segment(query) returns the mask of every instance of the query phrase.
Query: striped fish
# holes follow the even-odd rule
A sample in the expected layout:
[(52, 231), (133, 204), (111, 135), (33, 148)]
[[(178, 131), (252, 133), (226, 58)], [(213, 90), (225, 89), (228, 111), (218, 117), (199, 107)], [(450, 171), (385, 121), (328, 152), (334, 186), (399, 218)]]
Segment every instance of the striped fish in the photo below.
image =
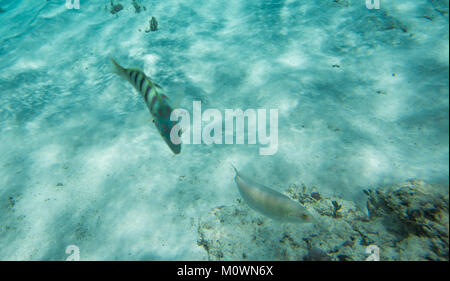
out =
[(168, 98), (160, 86), (150, 80), (140, 69), (126, 68), (119, 65), (115, 60), (111, 58), (113, 72), (130, 82), (141, 95), (144, 99), (153, 117), (153, 121), (162, 137), (174, 154), (179, 154), (181, 150), (181, 143), (175, 144), (171, 141), (170, 134), (172, 128), (178, 123), (170, 120), (170, 116), (173, 110)]

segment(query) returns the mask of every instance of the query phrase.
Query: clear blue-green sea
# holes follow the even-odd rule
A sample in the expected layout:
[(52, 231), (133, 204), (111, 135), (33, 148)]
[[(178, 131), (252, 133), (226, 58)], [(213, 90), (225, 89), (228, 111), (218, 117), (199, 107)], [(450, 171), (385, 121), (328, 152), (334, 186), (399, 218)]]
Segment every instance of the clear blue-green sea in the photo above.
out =
[[(415, 179), (446, 187), (448, 205), (449, 159), (449, 0), (381, 0), (379, 8), (366, 6), (366, 0), (239, 0), (217, 1), (181, 0), (79, 0), (79, 7), (67, 5), (65, 0), (0, 0), (0, 260), (66, 260), (73, 251), (66, 251), (71, 245), (76, 247), (80, 260), (207, 260), (212, 258), (199, 237), (202, 221), (210, 212), (238, 204), (244, 211), (243, 220), (262, 219), (265, 232), (256, 223), (252, 235), (269, 239), (280, 228), (319, 234), (325, 230), (317, 225), (276, 222), (247, 206), (236, 184), (232, 164), (244, 175), (284, 195), (291, 184), (302, 184), (327, 197), (350, 202), (363, 213), (367, 213), (365, 190)], [(183, 143), (180, 154), (174, 154), (160, 135), (144, 99), (130, 82), (112, 73), (110, 57), (126, 68), (138, 68), (163, 89), (175, 108), (182, 108), (191, 115), (190, 123), (193, 127), (193, 101), (201, 102), (201, 111), (210, 109), (219, 114), (220, 119), (200, 118), (202, 127), (215, 124), (222, 136), (237, 134), (236, 130), (224, 128), (226, 109), (266, 110), (266, 128), (269, 135), (269, 110), (277, 110), (275, 135), (276, 151), (265, 156), (260, 153), (267, 143), (249, 143), (252, 124), (245, 125), (244, 142), (193, 143), (194, 129), (182, 133), (192, 134), (191, 144)], [(233, 232), (244, 238), (248, 231), (240, 220), (224, 220), (216, 234), (219, 240)], [(228, 256), (223, 259), (279, 259), (302, 260), (302, 256)], [(394, 261), (398, 256), (392, 250), (383, 257)], [(307, 251), (308, 245), (299, 244), (298, 251)], [(329, 238), (327, 245), (342, 243)], [(152, 28), (152, 16), (157, 22), (157, 28)]]

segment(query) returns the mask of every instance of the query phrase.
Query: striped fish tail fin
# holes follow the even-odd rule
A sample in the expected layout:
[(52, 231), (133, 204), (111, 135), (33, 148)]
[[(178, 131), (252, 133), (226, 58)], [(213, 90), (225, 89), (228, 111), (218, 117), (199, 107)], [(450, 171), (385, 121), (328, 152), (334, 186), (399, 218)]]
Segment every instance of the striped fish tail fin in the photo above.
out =
[(237, 169), (233, 164), (234, 163), (230, 163), (236, 174), (237, 175), (239, 175), (239, 173)]
[(122, 77), (126, 79), (128, 79), (127, 75), (126, 74), (126, 69), (121, 66), (112, 58), (110, 58), (112, 64), (111, 65), (111, 71)]

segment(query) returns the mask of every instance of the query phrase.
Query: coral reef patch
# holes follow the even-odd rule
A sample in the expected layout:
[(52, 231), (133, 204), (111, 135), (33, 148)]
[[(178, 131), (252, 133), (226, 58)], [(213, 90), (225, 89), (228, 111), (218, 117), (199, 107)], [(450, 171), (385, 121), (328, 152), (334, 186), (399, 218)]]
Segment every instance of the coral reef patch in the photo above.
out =
[(428, 184), (420, 180), (413, 180), (398, 184), (380, 187), (364, 191), (368, 195), (367, 202), (367, 210), (360, 210), (354, 202), (309, 191), (305, 186), (291, 185), (285, 194), (303, 204), (308, 210), (317, 214), (317, 221), (313, 224), (297, 224), (281, 223), (259, 215), (247, 207), (243, 201), (239, 199), (233, 205), (216, 207), (202, 217), (199, 222), (197, 243), (207, 251), (209, 260), (330, 260), (334, 261), (363, 260), (368, 259), (368, 249), (375, 247), (379, 250), (379, 260), (448, 260), (448, 222), (448, 187)]

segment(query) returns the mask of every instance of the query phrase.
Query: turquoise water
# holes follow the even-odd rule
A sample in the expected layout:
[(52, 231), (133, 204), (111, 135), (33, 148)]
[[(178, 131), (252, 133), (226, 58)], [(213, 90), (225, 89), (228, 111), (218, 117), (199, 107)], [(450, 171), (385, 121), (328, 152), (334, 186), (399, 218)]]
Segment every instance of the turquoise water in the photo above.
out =
[[(449, 169), (449, 95), (449, 49), (448, 0), (381, 1), (381, 9), (368, 10), (363, 0), (317, 1), (246, 1), (142, 0), (134, 2), (114, 0), (124, 8), (113, 14), (110, 1), (80, 1), (80, 9), (67, 9), (64, 1), (0, 1), (0, 224), (0, 260), (65, 260), (67, 245), (79, 246), (82, 260), (204, 260), (209, 258), (198, 242), (198, 219), (217, 206), (230, 206), (240, 198), (231, 163), (248, 176), (282, 193), (292, 182), (315, 188), (322, 193), (354, 202), (363, 209), (365, 205), (363, 189), (414, 179), (448, 185)], [(178, 156), (171, 152), (152, 123), (144, 101), (128, 82), (110, 72), (110, 56), (126, 67), (139, 67), (183, 108), (192, 111), (193, 101), (201, 101), (203, 109), (278, 109), (278, 151), (272, 155), (259, 155), (260, 144), (185, 144)], [(158, 30), (149, 32), (149, 21), (153, 15), (158, 22)], [(234, 232), (238, 225), (230, 224), (224, 228)]]

